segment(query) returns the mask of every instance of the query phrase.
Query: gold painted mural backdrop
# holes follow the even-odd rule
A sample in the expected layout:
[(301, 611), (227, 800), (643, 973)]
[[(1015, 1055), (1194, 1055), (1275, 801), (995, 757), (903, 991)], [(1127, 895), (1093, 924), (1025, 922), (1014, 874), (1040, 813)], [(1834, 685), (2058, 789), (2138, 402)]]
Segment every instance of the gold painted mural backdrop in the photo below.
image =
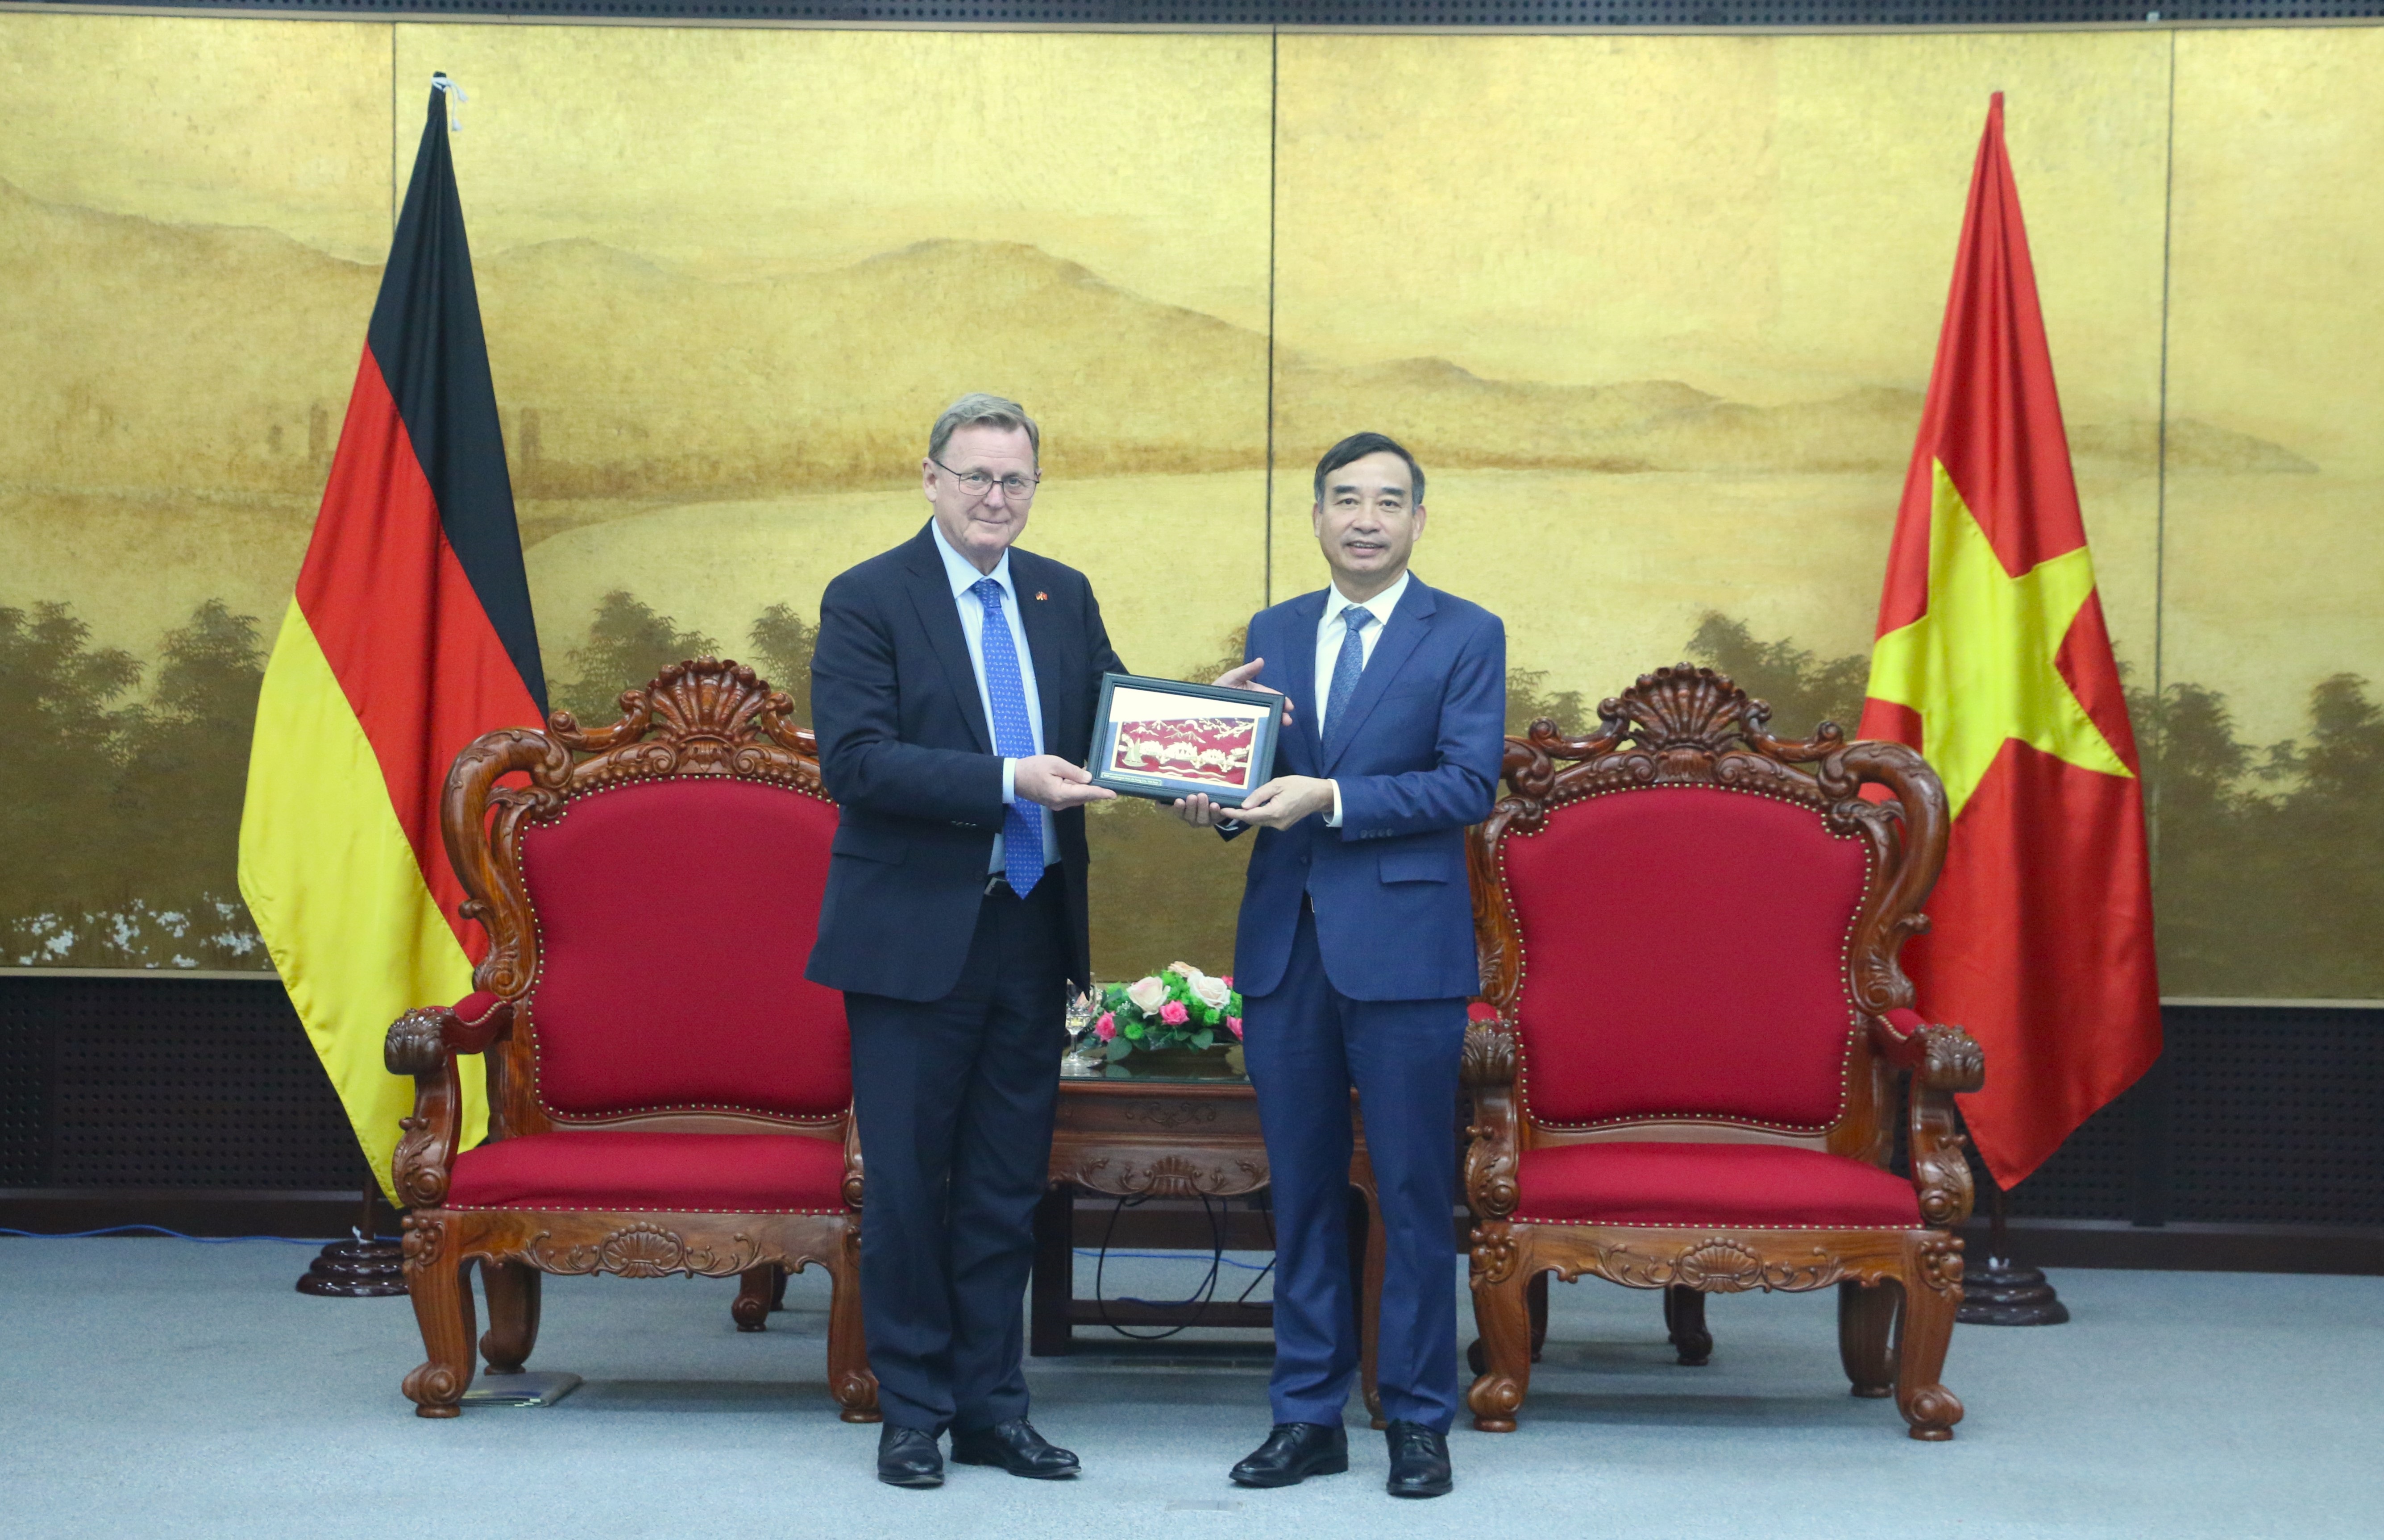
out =
[[(718, 650), (800, 689), (824, 582), (924, 519), (913, 467), (934, 412), (967, 388), (1015, 394), (1043, 421), (1048, 478), (1026, 543), (1089, 572), (1130, 667), (1197, 677), (1223, 666), (1250, 610), (1323, 581), (1307, 519), (1309, 467), (1334, 438), (1370, 426), (1409, 441), (1433, 475), (1420, 572), (1507, 616), (1512, 715), (1574, 719), (1642, 668), (1687, 654), (1730, 667), (1794, 727), (1856, 714), (1889, 528), (1929, 367), (1986, 93), (2002, 89), (2103, 592), (2153, 771), (2165, 988), (2172, 994), (2382, 998), (2384, 739), (2384, 366), (2376, 362), (2384, 207), (2356, 193), (2384, 148), (2384, 31), (1620, 38), (913, 33), (367, 24), (8, 14), (0, 22), (0, 694), (13, 744), (0, 764), (0, 963), (263, 967), (230, 875), (253, 692), (319, 498), (432, 68), (466, 84), (455, 151), (554, 703), (590, 712), (672, 657)], [(1095, 817), (1098, 965), (1112, 975), (1181, 957), (1225, 968), (1241, 859), (1134, 802)]]

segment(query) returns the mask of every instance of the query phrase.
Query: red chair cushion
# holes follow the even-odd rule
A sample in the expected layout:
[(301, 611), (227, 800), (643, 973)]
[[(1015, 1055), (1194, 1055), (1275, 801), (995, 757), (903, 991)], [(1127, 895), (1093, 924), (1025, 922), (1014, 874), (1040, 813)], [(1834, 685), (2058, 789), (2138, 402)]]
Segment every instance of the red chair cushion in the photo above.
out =
[(1523, 1049), (1526, 1108), (1534, 1121), (1569, 1125), (1668, 1116), (1707, 1116), (1804, 1129), (1827, 1127), (1842, 1111), (1844, 1062), (1854, 1021), (1844, 952), (1869, 874), (1869, 853), (1858, 838), (1831, 835), (1815, 810), (1760, 794), (1696, 787), (1658, 788), (1598, 795), (1556, 809), (1538, 833), (1510, 835), (1503, 844), (1504, 882), (1522, 934), (1522, 981), (1516, 1013)]
[(628, 784), (575, 800), (558, 821), (528, 826), (522, 836), (523, 874), (536, 918), (540, 962), (528, 1005), (538, 1045), (538, 1095), (553, 1114), (589, 1116), (660, 1107), (728, 1108), (797, 1116), (832, 1116), (851, 1102), (850, 1047), (841, 995), (801, 977), (814, 937), (837, 816), (834, 804), (785, 787), (707, 776)]
[(1518, 1161), (1519, 1220), (1565, 1223), (1732, 1228), (1912, 1228), (1921, 1224), (1917, 1195), (1909, 1180), (1860, 1161), (1809, 1149), (1770, 1145), (1632, 1141), (1596, 1143), (1528, 1150)]
[(565, 1211), (770, 1213), (844, 1211), (842, 1141), (792, 1135), (689, 1134), (590, 1129), (527, 1136), (489, 1143), (457, 1156), (446, 1206), (453, 1208), (512, 1208)]

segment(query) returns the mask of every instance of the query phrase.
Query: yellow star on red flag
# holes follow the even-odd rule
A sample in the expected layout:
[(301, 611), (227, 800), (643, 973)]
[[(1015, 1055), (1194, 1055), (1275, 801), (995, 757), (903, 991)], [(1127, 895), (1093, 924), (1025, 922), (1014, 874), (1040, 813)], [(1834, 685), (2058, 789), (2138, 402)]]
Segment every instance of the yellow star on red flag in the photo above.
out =
[(1957, 816), (2008, 740), (2019, 740), (2084, 769), (2125, 777), (2132, 774), (2080, 703), (2056, 663), (2060, 648), (2095, 585), (2089, 548), (2082, 544), (2016, 576), (2007, 571), (1941, 461), (1935, 464), (1930, 529), (1928, 609), (1918, 620), (1877, 639), (1868, 695), (1906, 706), (1923, 719), (1923, 751), (1945, 785), (1950, 814)]

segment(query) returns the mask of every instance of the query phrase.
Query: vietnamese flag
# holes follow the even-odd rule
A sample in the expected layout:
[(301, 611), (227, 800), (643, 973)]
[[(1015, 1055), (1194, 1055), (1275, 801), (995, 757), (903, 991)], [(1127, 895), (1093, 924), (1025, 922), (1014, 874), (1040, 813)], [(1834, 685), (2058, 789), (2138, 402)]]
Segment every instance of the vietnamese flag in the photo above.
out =
[(1947, 860), (1929, 906), (1934, 926), (1903, 954), (1928, 1014), (1968, 1028), (1985, 1049), (1986, 1087), (1960, 1099), (1973, 1140), (1998, 1183), (2008, 1188), (2032, 1173), (2080, 1123), (2132, 1083), (2159, 1054), (2161, 1037), (2140, 764), (2092, 573), (2019, 205), (2004, 141), (2002, 94), (1994, 94), (1980, 144), (1945, 317), (1888, 564), (1860, 737), (1897, 740), (1919, 749), (1943, 779), (1953, 822)]
[[(444, 118), (444, 77), (435, 77), (428, 114), (316, 528), (261, 689), (240, 840), (239, 885), (288, 991), (384, 1187), (412, 1087), (381, 1065), (386, 1028), (408, 1008), (461, 1000), (486, 938), (457, 912), (465, 897), (442, 841), (438, 804), (454, 755), (487, 730), (542, 721), (546, 691)], [(486, 1131), (478, 1058), (466, 1060), (466, 1143)]]

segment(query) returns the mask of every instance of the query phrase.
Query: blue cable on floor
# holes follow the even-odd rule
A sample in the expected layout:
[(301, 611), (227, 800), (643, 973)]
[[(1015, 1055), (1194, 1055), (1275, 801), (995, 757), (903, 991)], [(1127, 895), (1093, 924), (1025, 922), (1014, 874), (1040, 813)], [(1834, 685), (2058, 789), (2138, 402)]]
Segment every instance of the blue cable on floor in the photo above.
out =
[[(33, 1232), (20, 1229), (0, 1228), (0, 1236), (51, 1239), (82, 1238), (144, 1234), (204, 1244), (227, 1244), (255, 1241), (316, 1247), (321, 1247), (341, 1238), (337, 1236), (307, 1238), (273, 1236), (252, 1236), (216, 1237), (193, 1236), (154, 1225), (130, 1224), (73, 1233)], [(375, 1237), (382, 1241), (396, 1242), (401, 1238), (393, 1236)]]

